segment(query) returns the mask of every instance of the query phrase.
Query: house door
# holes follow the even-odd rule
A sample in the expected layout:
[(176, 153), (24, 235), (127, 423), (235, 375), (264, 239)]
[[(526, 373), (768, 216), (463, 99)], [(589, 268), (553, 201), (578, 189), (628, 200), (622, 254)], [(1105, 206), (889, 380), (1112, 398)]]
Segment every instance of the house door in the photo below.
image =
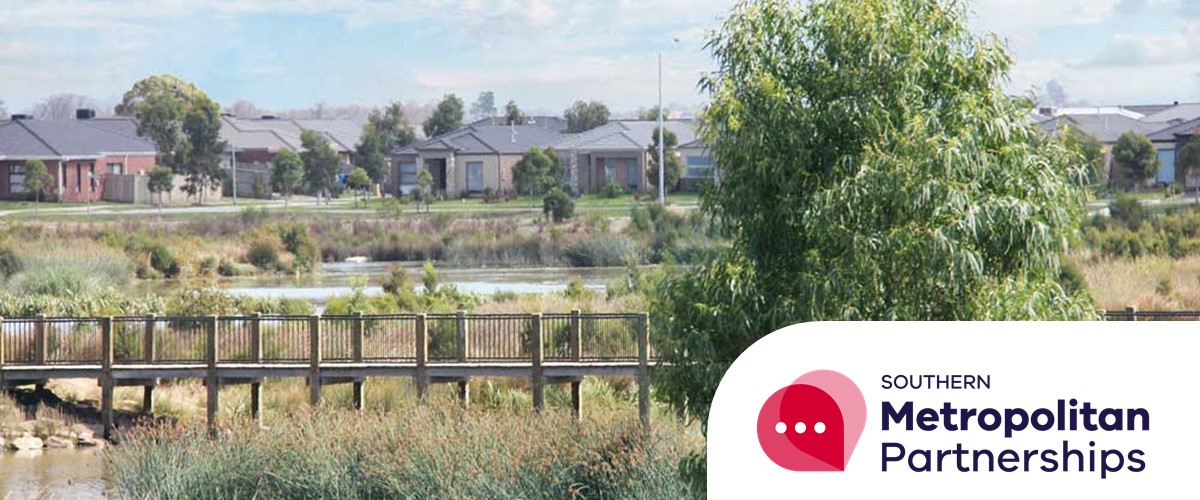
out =
[(446, 189), (446, 159), (439, 159), (437, 160), (427, 160), (427, 167), (430, 172), (432, 179), (432, 184), (431, 189), (436, 192), (444, 192)]
[(484, 183), (483, 166), (482, 162), (467, 162), (467, 191), (474, 193), (482, 192), (484, 188)]

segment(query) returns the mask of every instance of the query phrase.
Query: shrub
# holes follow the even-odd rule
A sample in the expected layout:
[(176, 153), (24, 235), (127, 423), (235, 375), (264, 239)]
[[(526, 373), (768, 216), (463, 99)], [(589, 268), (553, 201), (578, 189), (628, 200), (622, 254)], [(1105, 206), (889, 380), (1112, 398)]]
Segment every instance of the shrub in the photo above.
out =
[(263, 236), (258, 238), (252, 242), (247, 253), (246, 258), (247, 262), (260, 269), (267, 270), (271, 270), (278, 269), (280, 249), (280, 244), (276, 238)]
[(624, 194), (624, 189), (614, 181), (609, 181), (602, 189), (600, 194), (605, 198), (614, 199), (612, 198), (617, 198)]
[(1147, 216), (1147, 211), (1137, 198), (1131, 195), (1123, 194), (1117, 197), (1109, 206), (1110, 214), (1113, 219), (1122, 223), (1130, 229), (1137, 230), (1143, 221)]
[(626, 237), (618, 235), (600, 235), (594, 237), (578, 240), (568, 246), (564, 251), (564, 256), (570, 265), (576, 267), (607, 267), (624, 265), (629, 261), (637, 261), (637, 248), (633, 241)]
[(544, 198), (543, 203), (544, 213), (556, 222), (559, 222), (574, 217), (575, 203), (565, 191), (557, 187), (550, 190)]
[(1168, 296), (1172, 293), (1173, 289), (1173, 281), (1169, 278), (1162, 278), (1158, 280), (1156, 287), (1156, 293), (1161, 296)]
[(167, 278), (172, 278), (177, 277), (180, 273), (180, 267), (174, 256), (166, 246), (160, 243), (155, 242), (147, 246), (147, 250), (149, 254), (150, 266)]

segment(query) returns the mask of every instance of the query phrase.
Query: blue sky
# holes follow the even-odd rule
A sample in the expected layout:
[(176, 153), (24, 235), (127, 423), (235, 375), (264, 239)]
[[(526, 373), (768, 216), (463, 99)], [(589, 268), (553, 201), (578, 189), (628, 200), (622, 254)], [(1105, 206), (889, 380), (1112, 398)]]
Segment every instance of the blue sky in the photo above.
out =
[[(111, 106), (134, 81), (149, 74), (172, 73), (194, 82), (224, 105), (243, 99), (269, 109), (304, 108), (314, 103), (378, 105), (392, 100), (430, 102), (451, 91), (470, 100), (482, 90), (494, 90), (500, 104), (512, 98), (526, 108), (558, 113), (576, 98), (601, 99), (618, 111), (652, 105), (656, 96), (655, 53), (663, 51), (666, 102), (692, 107), (704, 102), (694, 84), (711, 63), (702, 47), (705, 31), (715, 27), (733, 0), (586, 1), (554, 0), (423, 0), (392, 2), (352, 0), (50, 0), (40, 1), (6, 0), (0, 8), (0, 95), (13, 113), (25, 110), (42, 97), (59, 92), (79, 93)], [(1013, 91), (1028, 91), (1052, 79), (1061, 83), (1070, 101), (1094, 104), (1200, 101), (1200, 0), (974, 0), (974, 28), (1002, 35), (1017, 59), (1010, 86)]]

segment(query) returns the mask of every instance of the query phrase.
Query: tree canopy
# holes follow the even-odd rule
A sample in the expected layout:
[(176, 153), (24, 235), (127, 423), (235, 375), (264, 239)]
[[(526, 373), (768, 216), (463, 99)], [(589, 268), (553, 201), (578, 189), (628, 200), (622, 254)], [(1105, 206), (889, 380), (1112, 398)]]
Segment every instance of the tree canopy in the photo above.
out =
[[(664, 173), (667, 192), (672, 192), (676, 190), (683, 172), (683, 162), (678, 153), (678, 137), (674, 132), (664, 128), (663, 132), (664, 158), (667, 167)], [(656, 127), (653, 135), (652, 144), (647, 147), (646, 153), (649, 158), (647, 172), (648, 182), (657, 189), (659, 177), (658, 168), (659, 129)]]
[(307, 129), (301, 133), (301, 142), (303, 150), (301, 155), (304, 173), (304, 182), (311, 191), (320, 194), (331, 195), (335, 184), (340, 161), (338, 155), (332, 148), (328, 139), (318, 132)]
[(510, 100), (505, 107), (505, 125), (521, 125), (525, 123), (527, 119), (526, 115), (518, 106), (516, 102)]
[[(655, 106), (650, 108), (639, 110), (638, 115), (638, 119), (642, 121), (657, 121), (662, 113), (660, 106)], [(662, 118), (667, 119), (667, 115), (663, 115)]]
[(563, 174), (563, 165), (557, 153), (552, 148), (545, 150), (531, 147), (513, 167), (513, 176), (514, 186), (519, 193), (526, 194), (539, 195), (544, 193), (556, 185)]
[(157, 165), (150, 170), (148, 177), (148, 190), (153, 194), (157, 195), (156, 203), (161, 209), (163, 193), (168, 193), (174, 188), (174, 173), (170, 168)]
[(576, 101), (571, 107), (564, 111), (564, 117), (568, 124), (568, 132), (573, 133), (583, 132), (607, 124), (610, 116), (610, 112), (608, 108), (604, 103), (597, 101), (583, 102), (585, 101)]
[[(122, 102), (116, 106), (115, 113), (121, 116), (137, 117), (138, 121), (138, 133), (151, 138), (157, 146), (161, 163), (174, 169), (184, 168), (188, 149), (196, 145), (185, 145), (184, 142), (206, 141), (204, 137), (193, 138), (187, 137), (184, 128), (186, 117), (197, 107), (203, 115), (209, 115), (209, 109), (217, 105), (195, 86), (172, 75), (156, 75), (139, 80), (124, 95)], [(219, 130), (219, 105), (212, 116)], [(208, 128), (201, 127), (193, 130), (203, 132)]]
[(282, 149), (272, 158), (271, 173), (271, 179), (275, 189), (279, 191), (283, 197), (286, 207), (291, 197), (304, 181), (304, 164), (299, 154), (289, 149)]
[(454, 94), (448, 94), (442, 100), (428, 119), (423, 123), (423, 130), (426, 136), (430, 138), (438, 136), (462, 127), (463, 121), (463, 101)]
[(182, 130), (187, 138), (177, 156), (186, 178), (185, 191), (191, 196), (199, 196), (201, 203), (207, 191), (220, 188), (225, 175), (221, 167), (221, 161), (227, 146), (226, 142), (220, 139), (220, 108), (216, 103), (206, 98), (195, 100), (188, 108), (184, 118)]
[(1200, 136), (1192, 135), (1180, 150), (1177, 156), (1175, 164), (1178, 178), (1186, 185), (1187, 179), (1192, 178), (1200, 172)]
[[(757, 339), (784, 326), (804, 321), (865, 320), (1074, 319), (1096, 317), (1089, 298), (1067, 292), (1058, 282), (1061, 256), (1079, 224), (1083, 205), (1083, 166), (1057, 141), (1045, 141), (1003, 90), (1012, 59), (996, 36), (977, 36), (968, 28), (966, 4), (955, 0), (760, 0), (739, 2), (708, 42), (717, 69), (700, 83), (710, 100), (698, 127), (720, 170), (722, 181), (701, 196), (702, 209), (731, 234), (731, 247), (717, 259), (664, 282), (653, 310), (660, 356), (659, 394), (704, 422), (720, 377), (734, 359)], [(702, 470), (703, 459), (688, 462)]]
[(1104, 179), (1105, 154), (1101, 143), (1091, 136), (1084, 133), (1073, 126), (1066, 126), (1062, 132), (1062, 139), (1066, 147), (1080, 156), (1084, 163), (1087, 184), (1093, 184), (1099, 183)]
[(355, 148), (356, 163), (364, 169), (373, 181), (382, 183), (388, 172), (388, 158), (393, 150), (413, 144), (416, 140), (416, 135), (411, 123), (405, 114), (401, 104), (393, 102), (383, 110), (373, 110), (368, 118), (368, 122), (364, 125), (359, 144)]
[(24, 188), (29, 192), (33, 194), (35, 203), (35, 212), (40, 201), (43, 195), (55, 182), (54, 178), (49, 172), (44, 162), (36, 158), (25, 163), (25, 169)]
[(1146, 181), (1152, 179), (1157, 175), (1160, 165), (1156, 149), (1148, 137), (1135, 131), (1127, 131), (1120, 136), (1112, 148), (1112, 155), (1113, 161), (1117, 168), (1121, 183), (1126, 186), (1136, 189)]
[(489, 118), (496, 116), (497, 112), (497, 107), (495, 101), (495, 96), (493, 91), (485, 91), (480, 93), (478, 97), (471, 107), (471, 116), (476, 119)]

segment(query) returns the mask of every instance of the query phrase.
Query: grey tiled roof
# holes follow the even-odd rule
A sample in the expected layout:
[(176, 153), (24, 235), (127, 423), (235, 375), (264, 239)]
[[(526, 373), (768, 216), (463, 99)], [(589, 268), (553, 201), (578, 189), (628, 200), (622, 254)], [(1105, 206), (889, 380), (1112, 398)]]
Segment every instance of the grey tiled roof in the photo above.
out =
[(1176, 140), (1177, 135), (1193, 135), (1200, 127), (1200, 118), (1196, 118), (1191, 120), (1166, 127), (1148, 135), (1151, 140), (1157, 142), (1166, 142)]
[(561, 138), (562, 134), (534, 125), (521, 125), (512, 127), (505, 125), (480, 125), (476, 124), (465, 127), (393, 152), (396, 155), (411, 155), (423, 150), (452, 150), (459, 154), (520, 154), (532, 148), (545, 148), (554, 144)]
[(1200, 103), (1182, 103), (1152, 114), (1148, 114), (1142, 118), (1142, 121), (1149, 122), (1169, 122), (1173, 120), (1191, 120), (1196, 118), (1200, 118)]
[(91, 124), (86, 120), (45, 121), (30, 119), (0, 121), (0, 158), (38, 158), (97, 157), (112, 154), (156, 154), (156, 146), (148, 139), (127, 135), (127, 125), (109, 124), (113, 127)]
[(1118, 114), (1079, 114), (1077, 115), (1064, 115), (1042, 122), (1039, 126), (1046, 133), (1052, 133), (1061, 127), (1068, 124), (1075, 126), (1077, 129), (1103, 143), (1113, 143), (1124, 133), (1132, 131), (1148, 135), (1162, 128), (1163, 123), (1149, 123)]
[[(606, 150), (615, 150), (644, 149), (654, 144), (654, 135), (658, 125), (657, 121), (611, 121), (603, 126), (584, 132), (566, 136), (554, 146), (562, 150), (573, 149), (599, 151)], [(676, 134), (679, 144), (687, 144), (697, 140), (693, 120), (666, 120), (664, 124), (665, 129)]]
[(321, 133), (329, 140), (334, 150), (343, 153), (352, 151), (361, 138), (361, 132), (365, 121), (346, 119), (285, 119), (281, 118), (259, 119), (246, 119), (223, 116), (222, 121), (222, 139), (240, 148), (263, 148), (274, 151), (283, 148), (300, 150), (300, 135), (305, 130), (313, 130)]

